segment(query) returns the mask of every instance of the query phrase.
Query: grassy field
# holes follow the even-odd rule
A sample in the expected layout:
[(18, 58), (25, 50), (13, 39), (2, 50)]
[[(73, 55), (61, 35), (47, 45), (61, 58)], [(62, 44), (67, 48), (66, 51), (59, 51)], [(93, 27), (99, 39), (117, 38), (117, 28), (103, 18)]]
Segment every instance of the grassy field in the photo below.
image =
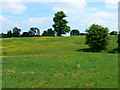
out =
[(118, 86), (118, 55), (115, 50), (116, 50), (117, 46), (117, 37), (115, 36), (110, 36), (110, 42), (106, 50), (99, 52), (89, 52), (89, 48), (88, 45), (85, 45), (85, 36), (73, 36), (69, 37), (40, 37), (18, 38), (6, 38), (2, 39), (3, 43), (2, 50), (2, 84), (3, 88), (117, 88)]

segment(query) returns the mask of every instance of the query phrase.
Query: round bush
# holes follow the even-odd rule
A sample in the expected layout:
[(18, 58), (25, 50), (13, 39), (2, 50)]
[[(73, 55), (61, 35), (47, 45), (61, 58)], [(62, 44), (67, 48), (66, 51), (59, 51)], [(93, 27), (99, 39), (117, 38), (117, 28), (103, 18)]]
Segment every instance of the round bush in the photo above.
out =
[(117, 40), (118, 44), (118, 52), (120, 52), (120, 31), (118, 34), (118, 42)]
[(86, 29), (87, 34), (88, 33), (86, 37), (86, 44), (88, 44), (89, 45), (91, 49), (97, 50), (101, 50), (105, 49), (106, 46), (108, 42), (108, 33), (109, 29), (107, 27), (103, 27), (99, 25), (92, 24), (89, 28), (90, 29)]

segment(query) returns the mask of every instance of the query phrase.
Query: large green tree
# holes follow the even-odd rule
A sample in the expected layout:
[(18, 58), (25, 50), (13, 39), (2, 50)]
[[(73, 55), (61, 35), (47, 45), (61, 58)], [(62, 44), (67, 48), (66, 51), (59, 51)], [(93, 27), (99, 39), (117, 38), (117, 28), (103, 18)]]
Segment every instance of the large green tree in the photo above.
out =
[(54, 23), (53, 26), (54, 30), (57, 34), (57, 36), (61, 36), (61, 34), (65, 34), (70, 32), (70, 28), (71, 27), (67, 26), (68, 21), (64, 19), (66, 16), (66, 14), (62, 11), (55, 13), (55, 17), (53, 19)]
[(88, 33), (86, 37), (86, 44), (88, 44), (89, 45), (91, 49), (98, 50), (100, 50), (105, 49), (105, 48), (108, 43), (108, 30), (110, 30), (106, 27), (103, 27), (99, 25), (92, 24), (89, 28), (90, 29), (86, 29), (87, 34)]

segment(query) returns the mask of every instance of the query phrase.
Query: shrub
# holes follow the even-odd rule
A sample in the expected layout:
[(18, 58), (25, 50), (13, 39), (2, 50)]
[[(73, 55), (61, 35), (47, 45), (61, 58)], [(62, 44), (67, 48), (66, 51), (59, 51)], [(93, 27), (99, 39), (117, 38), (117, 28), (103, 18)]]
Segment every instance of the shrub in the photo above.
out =
[(76, 36), (80, 35), (80, 34), (79, 30), (75, 29), (73, 29), (70, 33), (71, 36)]
[(114, 31), (110, 32), (110, 35), (117, 35), (118, 32), (117, 31)]
[(53, 28), (48, 29), (48, 30), (43, 32), (42, 36), (55, 36), (55, 32), (51, 29)]
[(86, 44), (88, 44), (92, 50), (101, 50), (105, 49), (106, 46), (108, 42), (108, 30), (109, 30), (106, 26), (106, 28), (99, 25), (92, 24), (89, 28), (90, 29), (86, 29), (87, 34), (88, 33), (86, 37)]
[(118, 42), (117, 40), (118, 44), (118, 52), (120, 52), (120, 31), (118, 34)]

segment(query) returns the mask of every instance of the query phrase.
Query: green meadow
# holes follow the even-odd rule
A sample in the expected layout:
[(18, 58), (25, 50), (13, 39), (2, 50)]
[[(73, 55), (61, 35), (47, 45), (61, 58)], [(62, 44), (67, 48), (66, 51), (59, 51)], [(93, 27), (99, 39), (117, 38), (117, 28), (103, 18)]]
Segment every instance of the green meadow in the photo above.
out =
[(19, 38), (3, 38), (2, 41), (2, 87), (5, 88), (117, 88), (118, 86), (118, 54), (116, 48), (117, 50), (117, 36), (108, 36), (110, 37), (109, 42), (106, 49), (99, 52), (91, 51), (89, 50), (89, 46), (85, 44), (85, 36), (67, 36), (65, 37), (29, 37)]

